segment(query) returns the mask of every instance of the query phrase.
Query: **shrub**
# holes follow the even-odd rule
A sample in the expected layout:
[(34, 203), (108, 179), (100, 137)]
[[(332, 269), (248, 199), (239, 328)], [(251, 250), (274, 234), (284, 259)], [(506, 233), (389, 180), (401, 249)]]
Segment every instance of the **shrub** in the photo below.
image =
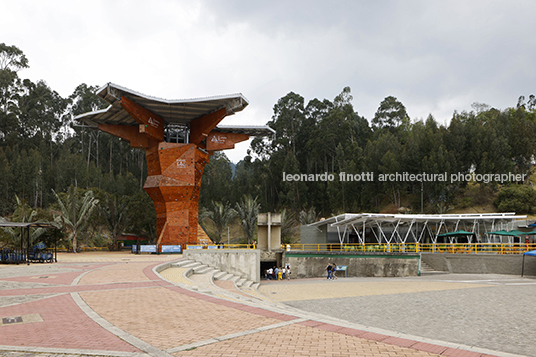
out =
[(500, 212), (514, 212), (518, 213), (531, 214), (536, 212), (536, 191), (531, 187), (523, 185), (513, 185), (504, 188), (499, 192), (494, 204)]

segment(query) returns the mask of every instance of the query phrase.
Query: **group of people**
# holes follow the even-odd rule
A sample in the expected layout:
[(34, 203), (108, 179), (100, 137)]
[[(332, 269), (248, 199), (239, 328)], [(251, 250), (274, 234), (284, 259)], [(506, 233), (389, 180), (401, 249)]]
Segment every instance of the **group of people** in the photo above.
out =
[(336, 275), (337, 267), (335, 263), (328, 263), (327, 267), (325, 269), (327, 272), (327, 278), (328, 280), (332, 280), (337, 279)]
[(290, 266), (291, 265), (287, 264), (284, 267), (280, 268), (276, 267), (270, 268), (265, 271), (265, 278), (268, 280), (281, 280), (285, 279), (290, 280), (291, 270), (290, 271)]

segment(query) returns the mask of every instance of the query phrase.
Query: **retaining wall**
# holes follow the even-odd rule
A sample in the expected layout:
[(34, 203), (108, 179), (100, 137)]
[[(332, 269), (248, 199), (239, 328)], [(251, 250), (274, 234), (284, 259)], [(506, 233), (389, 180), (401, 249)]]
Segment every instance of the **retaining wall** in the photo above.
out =
[[(440, 271), (455, 273), (486, 274), (500, 274), (521, 275), (523, 260), (523, 255), (519, 254), (511, 255), (487, 255), (469, 254), (465, 255), (461, 254), (435, 253), (422, 253), (422, 261), (434, 269)], [(526, 256), (525, 261), (524, 275), (531, 276), (536, 276), (536, 257)]]
[[(290, 264), (293, 277), (301, 278), (322, 277), (328, 276), (325, 270), (328, 263), (334, 263), (338, 266), (347, 265), (347, 276), (388, 277), (418, 276), (419, 270), (420, 254), (378, 253), (371, 254), (363, 253), (335, 252), (283, 252), (283, 258), (284, 264)], [(344, 276), (344, 272), (338, 272), (337, 276)]]
[(251, 249), (252, 250), (236, 250), (188, 249), (183, 252), (184, 257), (220, 270), (229, 273), (242, 277), (254, 282), (260, 282), (260, 251)]

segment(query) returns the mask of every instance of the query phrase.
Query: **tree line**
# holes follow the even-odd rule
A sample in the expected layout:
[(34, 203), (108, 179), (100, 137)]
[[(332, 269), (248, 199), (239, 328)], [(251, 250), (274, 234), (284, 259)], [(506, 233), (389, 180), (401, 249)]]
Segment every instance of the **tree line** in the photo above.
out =
[[(267, 124), (276, 131), (276, 136), (253, 139), (247, 157), (234, 165), (223, 152), (215, 153), (205, 168), (201, 187), (200, 206), (202, 217), (230, 216), (221, 210), (236, 208), (236, 214), (226, 221), (237, 219), (241, 202), (264, 212), (285, 212), (289, 238), (294, 234), (296, 222), (309, 223), (321, 217), (344, 212), (377, 212), (387, 209), (441, 214), (460, 201), (461, 195), (468, 185), (476, 185), (481, 189), (496, 193), (506, 185), (497, 182), (389, 181), (372, 180), (342, 181), (338, 173), (382, 175), (404, 172), (411, 174), (469, 173), (486, 174), (518, 173), (527, 175), (527, 185), (536, 148), (536, 100), (535, 96), (521, 97), (511, 108), (499, 109), (475, 102), (471, 111), (454, 112), (448, 125), (440, 125), (431, 114), (425, 119), (410, 119), (403, 102), (390, 95), (380, 103), (373, 118), (364, 118), (353, 108), (351, 90), (347, 86), (332, 100), (315, 98), (306, 102), (301, 95), (291, 92), (280, 98), (274, 106), (272, 119)], [(13, 220), (23, 204), (36, 213), (34, 219), (52, 220), (61, 213), (60, 199), (63, 195), (82, 198), (90, 190), (100, 204), (88, 224), (85, 235), (91, 241), (105, 240), (124, 232), (155, 238), (155, 215), (152, 202), (142, 189), (147, 172), (144, 152), (113, 136), (78, 124), (72, 118), (83, 113), (104, 108), (108, 105), (95, 95), (96, 86), (81, 84), (65, 99), (42, 80), (35, 82), (19, 77), (30, 62), (19, 48), (1, 43), (0, 48), (0, 216)], [(283, 179), (283, 173), (319, 175), (332, 172), (334, 180), (299, 181)], [(217, 229), (210, 238), (221, 241), (221, 229)], [(244, 231), (243, 240), (252, 239), (251, 234)]]
[[(347, 86), (333, 101), (313, 99), (306, 103), (302, 96), (292, 92), (283, 97), (275, 104), (273, 117), (267, 124), (278, 132), (275, 137), (254, 139), (247, 157), (237, 164), (234, 178), (222, 180), (216, 178), (221, 171), (207, 174), (205, 188), (221, 200), (229, 199), (227, 185), (236, 184), (251, 195), (257, 198), (265, 211), (276, 211), (286, 207), (296, 215), (312, 210), (324, 216), (346, 212), (378, 212), (387, 209), (407, 212), (444, 213), (461, 202), (464, 190), (471, 185), (492, 195), (509, 184), (529, 184), (530, 177), (536, 146), (536, 99), (532, 94), (527, 100), (522, 96), (514, 107), (500, 110), (484, 104), (474, 103), (471, 111), (454, 112), (448, 125), (440, 125), (431, 114), (425, 119), (411, 120), (403, 103), (393, 96), (386, 97), (380, 104), (373, 118), (369, 120), (359, 115), (353, 108), (351, 90)], [(381, 177), (394, 177), (395, 173), (417, 176), (426, 173), (428, 177), (471, 177), (477, 179), (465, 180), (430, 180), (426, 181), (380, 180)], [(327, 173), (333, 173), (330, 180), (285, 180), (283, 174), (305, 174), (315, 178)], [(526, 180), (521, 182), (500, 182), (486, 178), (508, 173), (525, 176)], [(340, 173), (359, 175), (363, 178), (374, 177), (373, 180), (345, 180)], [(229, 163), (220, 157), (217, 166), (230, 167)]]

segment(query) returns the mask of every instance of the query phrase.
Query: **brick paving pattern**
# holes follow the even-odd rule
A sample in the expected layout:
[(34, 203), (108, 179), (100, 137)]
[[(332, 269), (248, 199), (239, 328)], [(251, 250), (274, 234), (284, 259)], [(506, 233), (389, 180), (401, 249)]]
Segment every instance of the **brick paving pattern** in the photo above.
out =
[[(286, 356), (383, 356), (387, 357), (448, 356), (482, 357), (492, 356), (446, 344), (444, 345), (356, 328), (342, 320), (325, 318), (286, 306), (274, 304), (272, 300), (300, 298), (298, 290), (288, 291), (282, 286), (273, 286), (277, 294), (266, 294), (270, 298), (262, 300), (263, 295), (256, 292), (255, 298), (238, 290), (228, 282), (217, 282), (210, 294), (197, 293), (196, 281), (183, 277), (184, 269), (172, 269), (162, 272), (163, 279), (153, 271), (154, 266), (181, 258), (173, 255), (134, 255), (115, 252), (87, 253), (60, 254), (57, 264), (36, 264), (28, 267), (0, 266), (0, 321), (7, 321), (0, 325), (0, 356), (20, 357), (27, 356), (81, 356), (90, 355), (113, 356), (242, 356), (263, 355)], [(392, 288), (408, 292), (419, 287), (393, 284)], [(304, 286), (304, 292), (309, 294), (315, 289)], [(442, 290), (438, 285), (424, 290)]]

